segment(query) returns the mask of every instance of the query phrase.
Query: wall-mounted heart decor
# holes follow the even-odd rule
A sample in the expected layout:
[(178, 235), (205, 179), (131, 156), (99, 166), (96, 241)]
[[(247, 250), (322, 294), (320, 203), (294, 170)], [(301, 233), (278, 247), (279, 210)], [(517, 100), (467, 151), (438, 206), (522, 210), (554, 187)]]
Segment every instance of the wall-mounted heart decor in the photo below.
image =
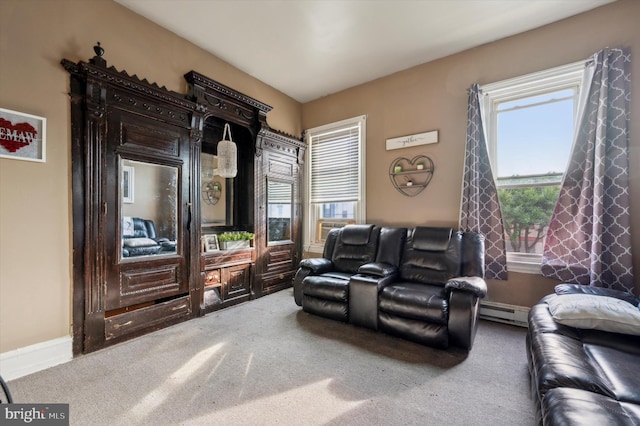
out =
[(30, 144), (37, 138), (37, 132), (35, 128), (28, 123), (24, 122), (14, 124), (10, 121), (0, 118), (0, 145), (1, 145), (10, 152), (13, 153)]
[(434, 163), (430, 157), (423, 155), (418, 155), (411, 159), (403, 157), (396, 158), (390, 165), (389, 174), (392, 184), (398, 191), (404, 195), (412, 197), (417, 195), (423, 191), (431, 181), (434, 171)]

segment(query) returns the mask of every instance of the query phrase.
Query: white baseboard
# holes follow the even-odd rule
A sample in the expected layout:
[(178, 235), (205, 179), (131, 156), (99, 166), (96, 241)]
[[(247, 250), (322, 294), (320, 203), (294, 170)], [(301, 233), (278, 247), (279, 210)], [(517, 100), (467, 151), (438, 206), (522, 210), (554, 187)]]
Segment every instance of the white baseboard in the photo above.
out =
[(21, 377), (64, 363), (69, 362), (73, 358), (72, 351), (72, 340), (71, 336), (65, 336), (3, 353), (0, 353), (0, 373), (5, 381), (9, 381)]
[(526, 307), (506, 304), (484, 300), (480, 302), (480, 318), (492, 321), (499, 322), (524, 327), (528, 327), (528, 323), (527, 319), (530, 308)]

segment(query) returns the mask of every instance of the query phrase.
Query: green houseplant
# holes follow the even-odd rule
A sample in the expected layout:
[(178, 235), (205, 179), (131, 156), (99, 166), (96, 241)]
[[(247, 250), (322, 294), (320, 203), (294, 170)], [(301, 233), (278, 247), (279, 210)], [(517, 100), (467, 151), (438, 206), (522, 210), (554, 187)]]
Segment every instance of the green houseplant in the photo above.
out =
[(226, 250), (231, 249), (246, 248), (251, 246), (251, 242), (254, 238), (254, 234), (250, 232), (244, 231), (230, 231), (218, 235), (218, 240), (220, 244), (221, 248)]

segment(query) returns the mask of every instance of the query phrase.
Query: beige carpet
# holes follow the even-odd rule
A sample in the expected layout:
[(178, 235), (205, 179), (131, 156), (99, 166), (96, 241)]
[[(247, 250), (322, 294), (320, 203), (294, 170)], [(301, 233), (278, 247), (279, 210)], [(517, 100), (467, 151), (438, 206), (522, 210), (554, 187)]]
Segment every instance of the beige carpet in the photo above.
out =
[(533, 403), (529, 397), (525, 345), (525, 329), (484, 321), (480, 323), (474, 349), (467, 355), (457, 350), (441, 351), (368, 330), (306, 314), (293, 301), (292, 291), (288, 289), (247, 303), (210, 314), (95, 353), (79, 357), (69, 363), (8, 382), (16, 403), (70, 403), (71, 425), (510, 425), (534, 425)]

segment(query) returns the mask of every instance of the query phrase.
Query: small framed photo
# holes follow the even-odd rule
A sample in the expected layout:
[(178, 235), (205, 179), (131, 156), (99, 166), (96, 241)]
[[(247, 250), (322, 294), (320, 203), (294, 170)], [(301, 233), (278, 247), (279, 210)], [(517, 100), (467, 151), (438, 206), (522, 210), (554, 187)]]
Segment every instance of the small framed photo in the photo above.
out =
[(122, 198), (124, 203), (134, 203), (134, 181), (135, 177), (134, 173), (135, 171), (134, 167), (130, 166), (122, 166)]
[(204, 235), (204, 241), (205, 251), (208, 252), (215, 251), (219, 250), (219, 246), (218, 239), (216, 234), (206, 234), (208, 235)]
[(39, 162), (46, 162), (46, 118), (5, 109), (0, 108), (0, 157), (21, 160)]

